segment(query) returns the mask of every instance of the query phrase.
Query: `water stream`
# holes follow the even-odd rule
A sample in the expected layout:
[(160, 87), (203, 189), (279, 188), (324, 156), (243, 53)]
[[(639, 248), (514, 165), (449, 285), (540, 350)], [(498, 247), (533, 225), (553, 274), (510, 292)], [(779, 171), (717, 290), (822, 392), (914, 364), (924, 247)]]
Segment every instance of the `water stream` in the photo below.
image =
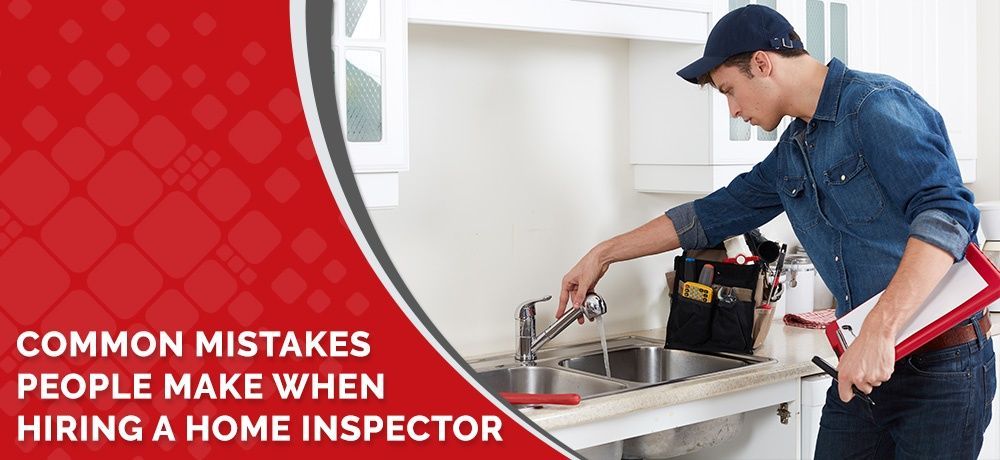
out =
[(609, 357), (604, 323), (603, 320), (603, 316), (598, 316), (596, 320), (599, 331), (601, 342), (603, 354), (605, 371), (607, 377), (611, 377)]

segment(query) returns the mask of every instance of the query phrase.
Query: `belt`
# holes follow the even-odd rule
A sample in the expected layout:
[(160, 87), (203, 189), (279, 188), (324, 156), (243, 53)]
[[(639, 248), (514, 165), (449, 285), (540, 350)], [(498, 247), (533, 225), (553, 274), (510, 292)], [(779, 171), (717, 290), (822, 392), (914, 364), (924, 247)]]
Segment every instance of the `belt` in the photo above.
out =
[[(973, 324), (969, 323), (956, 326), (946, 331), (914, 351), (914, 354), (929, 352), (967, 343), (977, 339), (978, 338)], [(988, 336), (991, 325), (989, 314), (985, 314), (978, 322), (981, 330), (984, 335)]]

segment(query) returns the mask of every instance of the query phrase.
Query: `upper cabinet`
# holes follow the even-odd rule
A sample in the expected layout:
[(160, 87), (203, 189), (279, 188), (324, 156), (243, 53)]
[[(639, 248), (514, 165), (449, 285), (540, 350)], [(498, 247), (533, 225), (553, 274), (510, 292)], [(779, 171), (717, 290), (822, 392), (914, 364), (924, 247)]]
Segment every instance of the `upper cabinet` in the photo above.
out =
[[(881, 0), (877, 2), (853, 0), (717, 0), (713, 2), (712, 24), (732, 9), (755, 3), (775, 8), (789, 19), (812, 56), (824, 63), (835, 57), (854, 69), (889, 74), (912, 86), (934, 107), (940, 111), (946, 123), (964, 182), (974, 182), (976, 167), (976, 46), (954, 46), (976, 42), (975, 2), (971, 0), (946, 2), (942, 0)], [(712, 89), (701, 89), (682, 81), (674, 72), (701, 55), (702, 47), (633, 41), (630, 50), (630, 153), (636, 189), (640, 191), (705, 194), (725, 186), (737, 175), (748, 170), (771, 151), (779, 134), (789, 123), (788, 118), (772, 133), (730, 117), (725, 97)]]
[(865, 33), (865, 46), (859, 51), (862, 56), (860, 69), (892, 75), (910, 85), (942, 114), (965, 182), (975, 182), (977, 150), (977, 51), (976, 2), (972, 0), (881, 0), (877, 2), (858, 2)]
[(404, 2), (397, 0), (336, 0), (334, 4), (332, 50), (334, 58), (335, 85), (344, 136), (350, 160), (367, 206), (372, 208), (398, 205), (398, 172), (409, 169), (408, 141), (407, 32), (407, 16)]
[(789, 119), (770, 132), (730, 117), (726, 98), (713, 89), (697, 87), (680, 79), (674, 72), (701, 56), (711, 26), (730, 10), (754, 3), (774, 8), (786, 16), (803, 39), (810, 54), (824, 63), (835, 56), (854, 69), (891, 74), (912, 86), (943, 114), (966, 183), (975, 180), (976, 148), (976, 3), (972, 0), (697, 0), (335, 0), (332, 44), (337, 95), (348, 151), (366, 204), (370, 207), (396, 206), (399, 201), (399, 172), (409, 169), (407, 53), (407, 24), (415, 23), (590, 35), (629, 39), (629, 124), (630, 152), (636, 191), (705, 194), (720, 188), (769, 154)]
[(710, 0), (409, 0), (411, 22), (428, 24), (494, 28), (543, 32), (564, 33), (675, 42), (704, 43), (709, 29)]
[[(636, 190), (653, 192), (705, 194), (727, 185), (732, 179), (766, 157), (774, 147), (780, 134), (791, 120), (786, 117), (774, 131), (767, 131), (731, 116), (725, 96), (710, 87), (701, 88), (681, 80), (674, 72), (701, 56), (703, 47), (633, 41), (630, 46), (630, 151)], [(834, 56), (852, 66), (861, 46), (858, 23), (860, 17), (853, 7), (854, 0), (713, 0), (712, 25), (731, 10), (755, 3), (778, 10), (790, 21), (803, 40), (809, 53), (824, 63)]]

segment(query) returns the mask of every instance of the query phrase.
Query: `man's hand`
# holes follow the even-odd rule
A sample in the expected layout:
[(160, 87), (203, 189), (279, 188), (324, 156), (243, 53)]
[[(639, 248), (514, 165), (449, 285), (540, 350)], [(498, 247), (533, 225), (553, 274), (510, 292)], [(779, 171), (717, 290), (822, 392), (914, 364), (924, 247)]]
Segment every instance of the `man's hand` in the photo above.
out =
[(870, 393), (873, 388), (888, 380), (893, 371), (895, 363), (895, 338), (897, 334), (944, 276), (955, 261), (949, 252), (911, 236), (908, 240), (899, 267), (879, 301), (865, 319), (860, 334), (841, 357), (838, 372), (839, 394), (842, 401), (847, 402), (852, 398), (852, 384), (865, 394)]
[[(572, 308), (579, 308), (585, 299), (587, 293), (592, 292), (598, 281), (607, 271), (609, 264), (601, 260), (599, 245), (587, 253), (562, 279), (558, 306), (555, 317), (561, 317), (566, 310), (568, 301), (572, 301)], [(583, 324), (583, 316), (577, 321)]]
[(880, 329), (877, 324), (865, 324), (861, 329), (861, 335), (855, 339), (840, 358), (838, 372), (838, 390), (841, 401), (848, 402), (853, 398), (852, 385), (857, 387), (862, 392), (867, 394), (890, 378), (894, 369), (895, 355), (894, 338)]
[[(593, 291), (597, 283), (612, 263), (664, 252), (679, 247), (679, 238), (670, 219), (665, 215), (661, 215), (644, 225), (599, 244), (589, 251), (563, 278), (560, 289), (559, 303), (556, 314), (558, 318), (566, 311), (568, 301), (572, 301), (572, 306), (577, 309), (584, 301), (588, 293)], [(583, 322), (582, 317), (579, 322)]]

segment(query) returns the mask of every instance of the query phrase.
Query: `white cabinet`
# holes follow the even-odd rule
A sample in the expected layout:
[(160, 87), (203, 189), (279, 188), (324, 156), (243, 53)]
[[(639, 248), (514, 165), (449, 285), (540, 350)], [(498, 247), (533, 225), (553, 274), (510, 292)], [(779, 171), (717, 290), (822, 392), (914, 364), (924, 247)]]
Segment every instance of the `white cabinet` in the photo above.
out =
[(709, 29), (710, 0), (409, 0), (410, 22), (428, 24), (494, 28), (542, 32), (564, 33), (650, 40), (699, 43), (704, 43)]
[(802, 397), (801, 410), (801, 453), (800, 458), (812, 458), (815, 451), (816, 442), (820, 427), (820, 421), (826, 398), (826, 394), (832, 383), (832, 377), (823, 374), (801, 378), (801, 393)]
[[(775, 8), (788, 18), (803, 39), (811, 55), (824, 63), (835, 56), (852, 68), (891, 75), (914, 87), (944, 118), (964, 182), (974, 182), (977, 152), (976, 41), (976, 3), (971, 0), (886, 0), (882, 1), (832, 0), (714, 0), (712, 23), (732, 9), (751, 3), (763, 4)], [(773, 134), (730, 118), (725, 98), (713, 90), (704, 90), (705, 96), (677, 77), (673, 72), (700, 56), (701, 47), (633, 41), (630, 58), (631, 161), (634, 167), (635, 188), (640, 191), (707, 194), (723, 186), (766, 156), (773, 147), (776, 137), (788, 123), (787, 118)], [(708, 117), (708, 125), (701, 123), (701, 117)]]
[[(639, 191), (706, 194), (726, 185), (736, 176), (746, 171), (769, 154), (780, 134), (791, 121), (786, 117), (775, 131), (768, 132), (730, 116), (726, 98), (714, 89), (697, 87), (680, 79), (674, 72), (701, 56), (703, 46), (632, 41), (630, 48), (630, 156), (634, 171), (635, 189)], [(851, 66), (861, 46), (860, 37), (853, 33), (862, 17), (853, 7), (853, 0), (713, 0), (712, 25), (731, 10), (754, 3), (774, 8), (786, 16), (806, 43), (806, 48), (822, 62), (837, 57)]]
[(975, 182), (977, 150), (977, 65), (976, 2), (972, 0), (945, 1), (941, 0), (884, 0), (876, 2), (860, 2), (866, 45), (863, 49), (859, 69), (892, 75), (911, 86), (942, 114), (965, 182)]
[(408, 137), (407, 45), (407, 24), (406, 3), (398, 0), (337, 0), (334, 4), (332, 49), (334, 57), (335, 86), (344, 136), (349, 156), (364, 198), (368, 207), (395, 206), (398, 202), (398, 172), (409, 169)]

